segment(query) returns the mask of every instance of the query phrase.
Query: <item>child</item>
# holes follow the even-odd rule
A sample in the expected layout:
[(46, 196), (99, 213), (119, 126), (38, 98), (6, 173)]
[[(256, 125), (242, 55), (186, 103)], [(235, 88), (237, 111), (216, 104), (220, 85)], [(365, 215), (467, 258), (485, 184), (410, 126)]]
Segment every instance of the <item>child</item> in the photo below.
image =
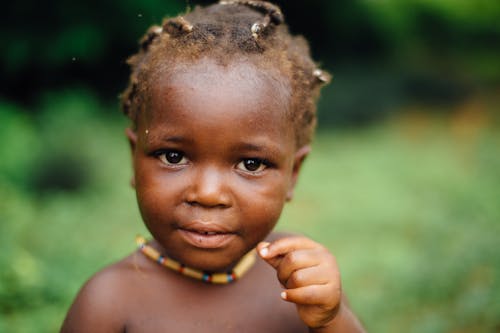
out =
[(308, 238), (270, 233), (280, 216), (285, 201), (291, 200), (301, 165), (308, 154), (315, 123), (315, 101), (321, 86), (329, 78), (311, 61), (306, 41), (289, 35), (279, 8), (266, 1), (226, 1), (204, 8), (198, 8), (182, 17), (165, 20), (163, 25), (151, 27), (141, 42), (140, 51), (129, 60), (132, 70), (129, 86), (123, 96), (123, 109), (134, 125), (125, 131), (132, 150), (134, 175), (132, 180), (143, 220), (153, 238), (149, 243), (138, 237), (139, 251), (99, 272), (85, 284), (68, 313), (61, 332), (363, 332), (363, 328), (350, 310), (342, 293), (338, 268), (334, 258), (326, 248)]

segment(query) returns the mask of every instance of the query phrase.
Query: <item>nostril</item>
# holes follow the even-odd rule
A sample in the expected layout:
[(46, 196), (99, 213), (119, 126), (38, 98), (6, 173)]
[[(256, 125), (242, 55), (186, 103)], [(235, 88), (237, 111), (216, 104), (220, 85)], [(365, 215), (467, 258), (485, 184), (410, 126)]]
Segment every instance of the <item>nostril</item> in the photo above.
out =
[(199, 204), (195, 201), (191, 201), (187, 200), (186, 203), (191, 206), (196, 206)]
[(213, 203), (194, 201), (186, 200), (186, 204), (193, 207), (197, 207), (214, 208), (226, 208), (230, 206), (228, 203)]
[(226, 169), (221, 169), (219, 166), (200, 164), (194, 168), (190, 174), (193, 177), (189, 180), (190, 184), (186, 189), (185, 196), (185, 202), (191, 206), (197, 206), (211, 208), (219, 207), (222, 208), (231, 206), (232, 198), (230, 183), (228, 181)]

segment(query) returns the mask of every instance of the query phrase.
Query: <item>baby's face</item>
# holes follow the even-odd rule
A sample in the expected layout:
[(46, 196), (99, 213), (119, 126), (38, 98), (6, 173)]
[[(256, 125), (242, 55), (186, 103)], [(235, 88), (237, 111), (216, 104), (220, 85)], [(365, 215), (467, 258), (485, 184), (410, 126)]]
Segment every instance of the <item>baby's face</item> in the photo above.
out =
[(287, 91), (274, 81), (259, 74), (258, 69), (248, 64), (234, 64), (224, 68), (206, 59), (194, 65), (178, 70), (166, 80), (161, 78), (152, 92), (149, 108), (139, 119), (137, 133), (129, 134), (133, 147), (136, 191), (140, 210), (145, 224), (167, 254), (189, 266), (210, 271), (220, 271), (228, 268), (266, 236), (276, 224), (286, 200), (293, 188), (303, 154), (296, 152), (293, 128), (287, 116)]

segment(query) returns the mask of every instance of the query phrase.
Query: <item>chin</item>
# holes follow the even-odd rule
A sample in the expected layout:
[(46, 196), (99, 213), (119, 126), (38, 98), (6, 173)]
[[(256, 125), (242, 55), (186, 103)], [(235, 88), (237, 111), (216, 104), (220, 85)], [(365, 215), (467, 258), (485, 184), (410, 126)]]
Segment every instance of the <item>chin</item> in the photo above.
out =
[(196, 253), (188, 254), (185, 261), (183, 263), (187, 266), (211, 273), (218, 273), (230, 271), (239, 261), (245, 254), (247, 252), (239, 253), (229, 254), (225, 251), (210, 251), (202, 250), (200, 251), (196, 251)]

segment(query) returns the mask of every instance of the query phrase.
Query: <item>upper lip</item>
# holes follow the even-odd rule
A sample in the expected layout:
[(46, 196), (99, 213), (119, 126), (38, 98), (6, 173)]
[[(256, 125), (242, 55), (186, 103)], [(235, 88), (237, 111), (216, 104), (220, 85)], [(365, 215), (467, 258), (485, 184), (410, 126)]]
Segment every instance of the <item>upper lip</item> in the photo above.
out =
[(190, 221), (192, 222), (184, 223), (178, 227), (183, 230), (190, 231), (207, 234), (208, 233), (212, 234), (216, 233), (218, 234), (222, 234), (235, 233), (227, 226), (212, 222), (198, 221)]

